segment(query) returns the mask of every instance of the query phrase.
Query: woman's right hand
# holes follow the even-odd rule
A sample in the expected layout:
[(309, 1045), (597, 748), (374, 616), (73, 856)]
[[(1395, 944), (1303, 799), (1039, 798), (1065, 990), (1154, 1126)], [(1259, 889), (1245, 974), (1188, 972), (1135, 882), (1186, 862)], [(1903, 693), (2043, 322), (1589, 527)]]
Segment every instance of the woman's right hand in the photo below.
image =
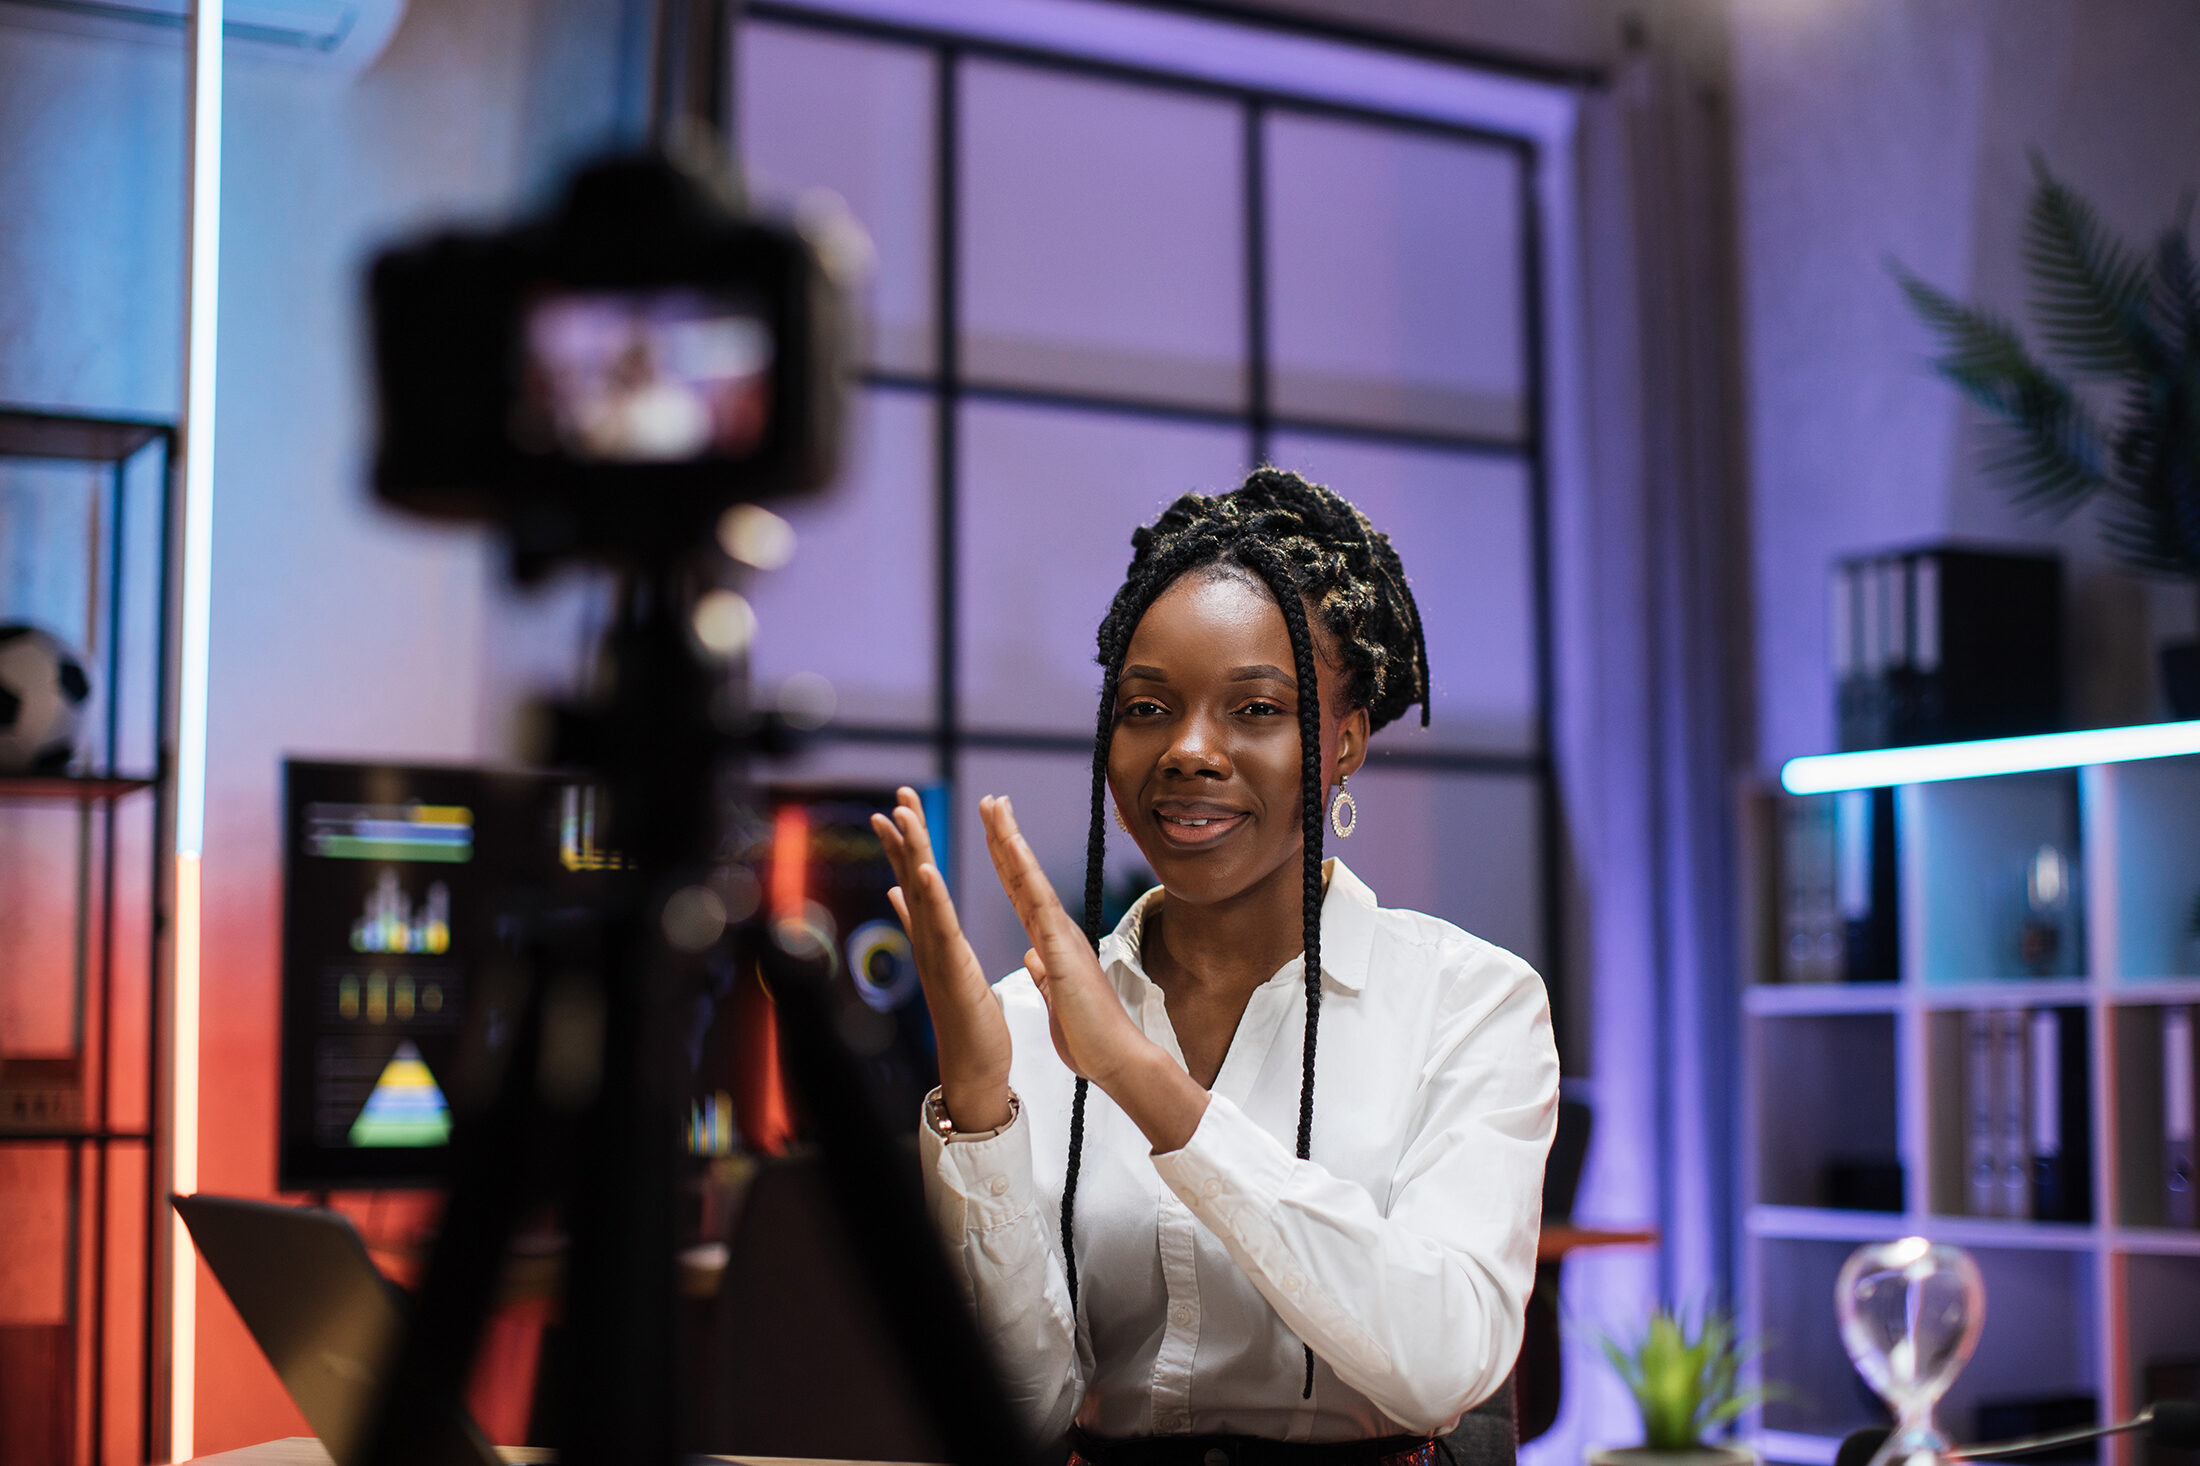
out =
[(890, 817), (875, 813), (871, 820), (899, 883), (888, 896), (910, 939), (937, 1042), (943, 1107), (958, 1129), (984, 1131), (1007, 1124), (1011, 1117), (1009, 1078), (1011, 1042), (1006, 1020), (975, 954), (964, 935), (937, 866), (919, 798), (911, 788), (902, 787)]

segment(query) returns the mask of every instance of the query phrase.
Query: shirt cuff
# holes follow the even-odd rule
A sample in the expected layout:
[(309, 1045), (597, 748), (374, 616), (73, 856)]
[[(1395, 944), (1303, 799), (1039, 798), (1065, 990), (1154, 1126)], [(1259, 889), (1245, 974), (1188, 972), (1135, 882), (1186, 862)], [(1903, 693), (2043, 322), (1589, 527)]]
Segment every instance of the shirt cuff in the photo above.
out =
[(1007, 1125), (986, 1139), (946, 1139), (920, 1115), (919, 1136), (926, 1172), (933, 1182), (935, 1218), (943, 1231), (951, 1237), (1015, 1222), (1032, 1208), (1034, 1193), (1029, 1128), (1021, 1122), (1020, 1108)]
[(1211, 1226), (1248, 1206), (1257, 1213), (1269, 1213), (1278, 1205), (1297, 1160), (1291, 1151), (1222, 1095), (1211, 1095), (1202, 1118), (1188, 1142), (1176, 1151), (1153, 1156), (1152, 1161), (1162, 1179), (1184, 1203)]

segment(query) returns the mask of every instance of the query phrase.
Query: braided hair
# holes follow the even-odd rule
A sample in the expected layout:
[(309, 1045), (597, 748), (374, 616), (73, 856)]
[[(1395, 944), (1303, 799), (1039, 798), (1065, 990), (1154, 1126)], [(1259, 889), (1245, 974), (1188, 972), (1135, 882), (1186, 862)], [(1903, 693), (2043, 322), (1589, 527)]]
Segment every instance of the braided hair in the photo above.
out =
[[(1135, 530), (1127, 575), (1098, 631), (1098, 658), (1103, 670), (1094, 750), (1084, 903), (1084, 934), (1096, 948), (1100, 939), (1107, 779), (1119, 675), (1134, 631), (1156, 599), (1186, 573), (1208, 567), (1234, 567), (1258, 578), (1274, 596), (1286, 622), (1294, 652), (1302, 758), (1303, 928), (1306, 1009), (1296, 1155), (1309, 1159), (1320, 996), (1320, 915), (1323, 898), (1323, 793), (1320, 697), (1311, 617), (1317, 617), (1342, 650), (1346, 706), (1367, 709), (1371, 733), (1420, 703), (1423, 726), (1429, 718), (1429, 675), (1421, 621), (1398, 556), (1384, 535), (1341, 495), (1286, 471), (1264, 466), (1228, 495), (1182, 495), (1150, 526)], [(1073, 1221), (1089, 1083), (1081, 1076), (1075, 1082), (1060, 1228), (1072, 1312), (1079, 1298)], [(1307, 1348), (1304, 1396), (1311, 1397), (1313, 1355)]]

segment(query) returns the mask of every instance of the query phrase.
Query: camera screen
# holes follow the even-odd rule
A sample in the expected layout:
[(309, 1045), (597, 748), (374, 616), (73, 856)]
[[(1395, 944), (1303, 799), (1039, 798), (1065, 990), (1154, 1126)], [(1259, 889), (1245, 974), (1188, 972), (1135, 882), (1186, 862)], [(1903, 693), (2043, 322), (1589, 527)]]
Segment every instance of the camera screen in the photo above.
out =
[(775, 343), (770, 323), (752, 297), (682, 286), (654, 289), (544, 291), (525, 305), (521, 324), (523, 376), (514, 432), (522, 448), (595, 463), (658, 463), (745, 458), (759, 447), (771, 419)]

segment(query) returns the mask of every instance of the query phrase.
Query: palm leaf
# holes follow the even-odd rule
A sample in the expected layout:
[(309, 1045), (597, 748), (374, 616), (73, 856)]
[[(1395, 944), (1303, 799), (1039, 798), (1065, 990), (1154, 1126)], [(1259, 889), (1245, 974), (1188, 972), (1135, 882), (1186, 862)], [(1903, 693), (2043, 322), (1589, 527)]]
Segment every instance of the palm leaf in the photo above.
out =
[(1994, 313), (1959, 302), (1892, 261), (1889, 266), (1915, 310), (1941, 339), (1946, 352), (1934, 362), (1937, 370), (1996, 419), (1986, 466), (1989, 474), (2012, 481), (2019, 505), (2065, 516), (2106, 485), (2107, 438), (2074, 391), (2031, 356), (2013, 325)]
[(2163, 343), (2148, 319), (2149, 281), (2141, 258), (2102, 224), (2094, 207), (2052, 176), (2036, 152), (2032, 158), (2037, 184), (2028, 213), (2022, 254), (2033, 283), (2031, 311), (2050, 350), (2077, 372), (2109, 377), (2149, 369), (2165, 358)]
[(2164, 231), (2156, 246), (2150, 304), (2158, 329), (2176, 360), (2189, 361), (2200, 352), (2200, 271), (2196, 266), (2183, 221), (2190, 213), (2191, 200), (2188, 195), (2176, 226)]
[(2126, 389), (2122, 427), (2117, 437), (2112, 487), (2102, 517), (2103, 538), (2122, 559), (2141, 571), (2181, 577), (2200, 577), (2200, 362), (2186, 362), (2177, 374), (2157, 373), (2130, 382)]

